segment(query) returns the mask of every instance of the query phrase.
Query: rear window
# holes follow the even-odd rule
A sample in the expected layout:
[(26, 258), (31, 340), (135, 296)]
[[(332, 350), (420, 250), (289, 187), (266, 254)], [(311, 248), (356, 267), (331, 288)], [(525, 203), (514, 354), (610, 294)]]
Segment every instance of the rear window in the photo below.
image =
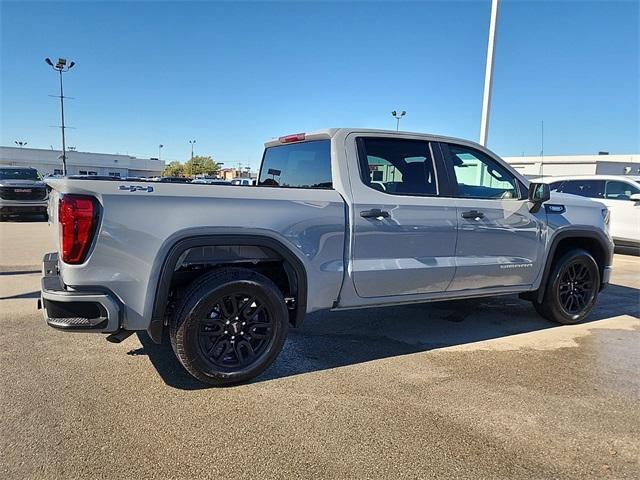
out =
[(330, 140), (319, 140), (272, 147), (267, 148), (263, 158), (258, 185), (263, 186), (293, 188), (332, 189)]

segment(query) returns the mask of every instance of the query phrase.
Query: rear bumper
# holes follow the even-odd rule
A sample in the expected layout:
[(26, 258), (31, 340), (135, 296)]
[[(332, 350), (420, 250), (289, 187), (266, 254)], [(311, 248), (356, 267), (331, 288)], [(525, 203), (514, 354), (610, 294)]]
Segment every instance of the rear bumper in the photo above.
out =
[(83, 332), (112, 333), (118, 331), (120, 327), (120, 305), (111, 294), (103, 292), (79, 291), (69, 290), (63, 283), (58, 271), (58, 253), (47, 253), (43, 260), (43, 276), (41, 280), (41, 297), (38, 308), (42, 308), (44, 317), (48, 325), (54, 328), (68, 331)]

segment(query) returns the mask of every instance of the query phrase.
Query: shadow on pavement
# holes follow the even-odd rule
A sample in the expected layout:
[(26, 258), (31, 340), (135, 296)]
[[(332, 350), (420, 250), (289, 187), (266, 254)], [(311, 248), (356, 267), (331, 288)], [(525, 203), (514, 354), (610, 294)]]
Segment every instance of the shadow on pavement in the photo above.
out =
[[(379, 359), (486, 340), (546, 329), (563, 327), (538, 316), (529, 302), (513, 296), (439, 302), (401, 306), (327, 313), (307, 318), (302, 329), (290, 331), (285, 347), (273, 365), (253, 382), (258, 382), (366, 362)], [(143, 348), (130, 351), (130, 355), (147, 355), (167, 385), (182, 389), (210, 388), (194, 379), (184, 370), (175, 356), (167, 339), (160, 345), (154, 344), (146, 333), (138, 333)], [(621, 315), (640, 316), (640, 290), (618, 285), (610, 285), (600, 298), (588, 321), (594, 321)]]
[(18, 294), (2, 297), (0, 297), (0, 300), (23, 299), (35, 299), (40, 298), (41, 291), (35, 291), (33, 292), (29, 292)]

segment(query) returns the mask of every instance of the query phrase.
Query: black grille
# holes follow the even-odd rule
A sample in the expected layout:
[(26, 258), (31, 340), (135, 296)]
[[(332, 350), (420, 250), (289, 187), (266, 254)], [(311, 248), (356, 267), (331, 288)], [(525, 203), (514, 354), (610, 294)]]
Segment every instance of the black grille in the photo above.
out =
[(46, 187), (26, 187), (0, 187), (0, 197), (7, 200), (45, 200), (47, 193)]

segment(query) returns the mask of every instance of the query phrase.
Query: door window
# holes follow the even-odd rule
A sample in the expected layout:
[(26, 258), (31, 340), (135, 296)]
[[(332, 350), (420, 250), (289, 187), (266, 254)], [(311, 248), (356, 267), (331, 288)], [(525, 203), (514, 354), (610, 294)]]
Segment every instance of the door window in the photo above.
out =
[(606, 184), (605, 199), (624, 200), (630, 200), (631, 195), (635, 194), (640, 193), (640, 189), (626, 182), (618, 181), (607, 181)]
[(456, 179), (459, 197), (490, 199), (518, 199), (519, 197), (516, 177), (500, 164), (483, 153), (470, 148), (454, 145), (449, 145), (450, 157), (453, 163), (453, 169)]
[(565, 193), (577, 195), (590, 198), (604, 198), (604, 192), (605, 182), (602, 180), (567, 180), (557, 187), (557, 191), (561, 193)]
[(438, 182), (432, 153), (429, 142), (405, 139), (383, 138), (358, 138), (358, 146), (361, 178), (364, 184), (373, 189), (390, 194), (399, 195), (428, 196), (434, 196), (438, 194)]

